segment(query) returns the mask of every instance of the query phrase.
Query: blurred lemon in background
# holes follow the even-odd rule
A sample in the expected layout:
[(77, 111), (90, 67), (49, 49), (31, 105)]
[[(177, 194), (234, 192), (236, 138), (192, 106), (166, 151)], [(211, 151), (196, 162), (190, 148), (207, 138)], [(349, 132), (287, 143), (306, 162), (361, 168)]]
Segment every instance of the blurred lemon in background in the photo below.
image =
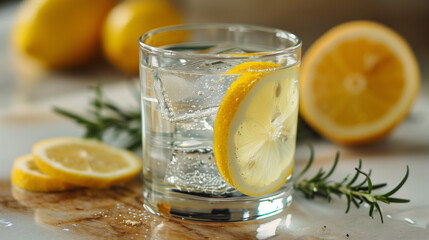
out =
[(71, 67), (82, 64), (90, 60), (97, 53), (103, 20), (109, 11), (115, 4), (115, 0), (93, 0), (89, 1), (81, 0), (27, 0), (22, 3), (19, 9), (12, 35), (12, 41), (14, 46), (26, 55), (40, 62), (47, 67), (52, 68), (60, 68)]
[(378, 23), (366, 21), (356, 21), (342, 24), (330, 30), (315, 42), (306, 53), (303, 60), (300, 87), (300, 113), (309, 125), (325, 137), (342, 144), (353, 145), (370, 143), (383, 138), (395, 128), (407, 115), (418, 93), (420, 80), (420, 75), (417, 61), (409, 45), (400, 35), (389, 28)]
[(139, 50), (138, 39), (141, 35), (150, 30), (156, 28), (171, 25), (182, 24), (182, 19), (178, 11), (170, 2), (162, 0), (125, 0), (114, 7), (107, 17), (103, 29), (103, 34), (102, 38), (103, 44), (103, 51), (110, 62), (115, 66), (125, 72), (131, 74), (137, 74), (139, 70)]

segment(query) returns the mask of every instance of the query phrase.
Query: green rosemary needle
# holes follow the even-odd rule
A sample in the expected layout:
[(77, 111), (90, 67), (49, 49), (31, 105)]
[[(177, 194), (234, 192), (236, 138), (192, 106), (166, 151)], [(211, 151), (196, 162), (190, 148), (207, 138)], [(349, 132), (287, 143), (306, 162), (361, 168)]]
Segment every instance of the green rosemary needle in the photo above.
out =
[[(378, 202), (382, 202), (387, 204), (394, 203), (406, 203), (411, 200), (406, 199), (390, 197), (401, 188), (408, 178), (409, 174), (409, 168), (407, 166), (405, 175), (399, 184), (394, 188), (388, 192), (383, 194), (372, 194), (373, 190), (382, 188), (386, 186), (386, 183), (377, 184), (373, 184), (370, 177), (371, 173), (371, 169), (367, 174), (362, 169), (362, 161), (359, 159), (359, 164), (353, 177), (347, 176), (340, 181), (336, 182), (329, 181), (329, 178), (335, 170), (339, 159), (339, 152), (337, 152), (333, 165), (328, 172), (321, 169), (311, 178), (307, 179), (301, 179), (311, 166), (314, 159), (314, 150), (312, 146), (310, 146), (310, 157), (305, 167), (294, 180), (294, 189), (303, 193), (305, 197), (311, 199), (317, 196), (325, 198), (330, 202), (332, 194), (338, 197), (345, 196), (347, 201), (347, 206), (345, 212), (348, 213), (352, 204), (358, 209), (362, 203), (367, 203), (369, 206), (369, 216), (372, 217), (375, 210), (377, 211), (383, 224), (384, 221), (382, 212)], [(363, 181), (356, 183), (360, 175), (364, 177)]]

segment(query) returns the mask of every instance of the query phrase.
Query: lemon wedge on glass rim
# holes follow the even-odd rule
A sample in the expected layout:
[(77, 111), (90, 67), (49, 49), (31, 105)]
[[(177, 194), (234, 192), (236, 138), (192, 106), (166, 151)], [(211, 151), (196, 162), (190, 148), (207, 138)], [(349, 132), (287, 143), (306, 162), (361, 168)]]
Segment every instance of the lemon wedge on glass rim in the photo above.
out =
[(37, 143), (33, 147), (33, 155), (36, 163), (40, 170), (56, 179), (64, 181), (81, 186), (99, 188), (103, 188), (124, 183), (135, 177), (140, 171), (142, 167), (142, 161), (138, 156), (129, 151), (111, 146), (96, 140), (66, 137), (43, 140)]
[(279, 64), (267, 62), (245, 62), (229, 70), (226, 74), (237, 74), (241, 75), (231, 86), (224, 97), (217, 114), (214, 127), (214, 152), (219, 171), (227, 182), (241, 192), (250, 196), (261, 196), (275, 191), (281, 187), (292, 173), (294, 165), (294, 156), (297, 122), (298, 100), (298, 66), (287, 69), (281, 69)]

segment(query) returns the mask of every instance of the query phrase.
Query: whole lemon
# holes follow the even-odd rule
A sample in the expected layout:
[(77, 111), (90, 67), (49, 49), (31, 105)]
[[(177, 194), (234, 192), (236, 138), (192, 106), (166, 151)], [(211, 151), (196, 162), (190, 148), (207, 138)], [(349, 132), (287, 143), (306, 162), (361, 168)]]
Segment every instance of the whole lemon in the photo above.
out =
[(177, 9), (169, 2), (165, 0), (125, 0), (114, 7), (108, 15), (104, 24), (102, 37), (103, 47), (103, 51), (110, 62), (119, 69), (129, 74), (136, 75), (139, 70), (139, 50), (138, 39), (141, 35), (150, 30), (156, 28), (170, 25), (174, 25), (182, 23), (182, 19)]
[(112, 0), (25, 0), (19, 8), (15, 24), (12, 33), (12, 42), (15, 47), (26, 55), (37, 60), (49, 68), (58, 68), (71, 67), (82, 64), (92, 58), (96, 53), (98, 49), (103, 21), (110, 9), (112, 9), (116, 2)]

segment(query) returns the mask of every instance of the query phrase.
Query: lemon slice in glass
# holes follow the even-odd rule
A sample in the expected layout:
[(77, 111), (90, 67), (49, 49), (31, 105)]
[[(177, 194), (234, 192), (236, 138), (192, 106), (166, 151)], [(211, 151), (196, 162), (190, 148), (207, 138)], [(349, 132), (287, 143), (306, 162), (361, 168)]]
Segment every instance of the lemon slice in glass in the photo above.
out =
[(135, 177), (140, 171), (142, 167), (142, 162), (140, 158), (132, 152), (114, 147), (95, 140), (78, 138), (64, 137), (45, 140), (37, 143), (33, 146), (33, 156), (38, 167), (45, 173), (57, 179), (75, 184), (81, 186), (102, 188), (124, 183)]
[(298, 108), (298, 66), (282, 70), (278, 64), (266, 62), (248, 62), (238, 65), (226, 73), (242, 75), (230, 86), (219, 108), (216, 118), (214, 129), (214, 151), (219, 171), (228, 183), (244, 194), (252, 196), (261, 196), (275, 191), (283, 185), (291, 174), (293, 170)]

